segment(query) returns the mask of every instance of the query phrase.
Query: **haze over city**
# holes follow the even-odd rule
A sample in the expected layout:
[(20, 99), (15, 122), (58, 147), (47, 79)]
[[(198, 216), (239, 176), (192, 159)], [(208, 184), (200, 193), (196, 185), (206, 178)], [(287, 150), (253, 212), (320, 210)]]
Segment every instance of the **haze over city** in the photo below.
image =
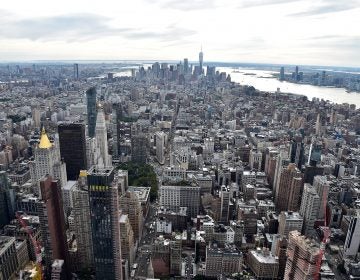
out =
[(202, 45), (209, 61), (246, 62), (287, 64), (316, 65), (359, 66), (360, 56), (359, 48), (360, 40), (360, 0), (341, 1), (329, 0), (246, 0), (242, 1), (230, 0), (184, 0), (84, 1), (73, 1), (67, 0), (59, 2), (36, 0), (34, 1), (2, 1), (0, 12), (0, 60), (5, 61), (38, 60), (108, 60), (116, 59), (163, 60), (177, 60), (180, 52), (192, 61), (197, 61), (197, 52)]

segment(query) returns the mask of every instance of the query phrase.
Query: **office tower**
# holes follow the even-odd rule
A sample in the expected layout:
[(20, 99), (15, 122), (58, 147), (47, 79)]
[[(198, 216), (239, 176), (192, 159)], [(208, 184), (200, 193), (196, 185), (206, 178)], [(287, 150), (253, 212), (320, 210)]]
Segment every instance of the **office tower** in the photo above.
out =
[(299, 136), (292, 140), (291, 144), (290, 161), (291, 163), (295, 163), (299, 170), (301, 170), (302, 166), (304, 163), (304, 144), (301, 136)]
[(143, 218), (143, 213), (142, 209), (141, 204), (137, 195), (134, 191), (128, 191), (120, 197), (120, 206), (123, 214), (129, 215), (128, 216), (133, 231), (134, 233), (134, 237), (136, 241), (141, 239), (142, 232), (144, 219)]
[(287, 259), (285, 271), (284, 280), (303, 279), (307, 279), (309, 280), (314, 279), (314, 276), (317, 270), (317, 264), (319, 259), (322, 255), (318, 244), (315, 244), (297, 231), (293, 231), (289, 233), (288, 247), (287, 250)]
[(73, 192), (73, 206), (72, 215), (74, 219), (75, 229), (75, 234), (77, 245), (80, 267), (82, 269), (90, 268), (94, 266), (93, 251), (93, 247), (91, 225), (91, 218), (90, 211), (89, 196), (87, 184), (87, 172), (83, 170), (80, 173), (78, 183), (75, 188)]
[(228, 186), (223, 185), (221, 188), (220, 195), (220, 202), (221, 200), (220, 209), (220, 221), (218, 222), (222, 223), (227, 224), (229, 220), (230, 208), (229, 209), (230, 201), (230, 191)]
[(328, 181), (326, 176), (315, 176), (314, 178), (313, 185), (315, 188), (320, 198), (320, 207), (318, 215), (319, 220), (320, 219), (324, 219), (325, 217), (326, 206), (327, 204), (330, 187), (329, 181)]
[(0, 171), (0, 229), (1, 229), (6, 225), (14, 218), (15, 206), (15, 195), (14, 190), (10, 187), (10, 183), (8, 179), (7, 173), (4, 171)]
[(108, 151), (107, 132), (105, 118), (104, 112), (102, 108), (99, 108), (97, 115), (96, 126), (96, 138), (97, 144), (100, 150), (100, 154), (102, 159), (103, 165), (104, 166), (110, 166), (111, 164), (111, 160)]
[(92, 138), (88, 137), (86, 139), (86, 152), (87, 166), (99, 165), (101, 164), (102, 165), (103, 163), (100, 151), (97, 144), (96, 138)]
[(201, 46), (201, 50), (199, 54), (199, 73), (197, 74), (201, 75), (203, 72), (203, 58), (204, 54), (203, 53), (202, 48)]
[(38, 215), (39, 217), (42, 240), (41, 244), (44, 249), (44, 261), (46, 269), (46, 273), (49, 275), (53, 260), (58, 259), (64, 260), (64, 268), (67, 273), (67, 278), (69, 275), (69, 256), (66, 233), (66, 229), (62, 197), (61, 187), (58, 180), (53, 180), (51, 176), (47, 176), (40, 180), (41, 199), (38, 204)]
[(350, 218), (350, 222), (346, 236), (345, 242), (344, 245), (344, 256), (347, 257), (354, 257), (358, 254), (360, 243), (360, 212), (358, 211), (357, 211), (355, 216), (351, 216)]
[(200, 187), (196, 186), (166, 186), (162, 185), (159, 190), (160, 194), (160, 205), (175, 212), (179, 212), (181, 207), (187, 207), (187, 213), (188, 217), (195, 217), (198, 215), (200, 206)]
[(308, 161), (308, 165), (316, 167), (319, 162), (321, 162), (322, 145), (320, 142), (316, 142), (311, 144), (309, 154)]
[(61, 186), (65, 185), (67, 180), (66, 169), (66, 164), (61, 161), (60, 152), (57, 142), (51, 143), (46, 133), (44, 127), (42, 130), (39, 144), (35, 147), (34, 152), (34, 162), (30, 165), (30, 169), (32, 180), (33, 185), (37, 185), (40, 179), (45, 176), (49, 175), (58, 180)]
[(129, 220), (128, 215), (121, 214), (120, 219), (120, 229), (121, 249), (122, 259), (127, 261), (129, 265), (129, 268), (131, 268), (135, 258), (134, 234)]
[(280, 70), (280, 79), (281, 81), (285, 80), (285, 71), (284, 67), (281, 67)]
[(247, 263), (249, 267), (254, 274), (257, 279), (277, 279), (279, 267), (279, 262), (277, 258), (270, 252), (268, 248), (264, 248), (262, 249), (258, 248), (257, 250), (250, 250), (247, 255)]
[(97, 93), (95, 87), (91, 87), (86, 91), (87, 103), (87, 108), (88, 132), (88, 136), (92, 138), (95, 137), (95, 129), (97, 117), (96, 98)]
[(76, 62), (74, 65), (74, 79), (77, 80), (79, 79), (79, 70), (78, 66), (79, 66)]
[(41, 123), (41, 119), (40, 110), (38, 105), (34, 106), (33, 105), (31, 111), (32, 113), (32, 118), (34, 123), (34, 127), (36, 128), (40, 128)]
[(189, 67), (188, 58), (184, 58), (184, 72), (185, 74), (188, 73)]
[(147, 150), (148, 144), (148, 140), (147, 136), (143, 133), (136, 133), (138, 134), (133, 134), (131, 137), (131, 161), (137, 163), (143, 164), (147, 163), (147, 156), (148, 152)]
[(4, 236), (0, 236), (0, 265), (1, 263), (0, 270), (0, 279), (16, 279), (15, 276), (16, 271), (17, 273), (18, 268), (18, 264), (16, 248), (16, 241), (14, 237)]
[(60, 147), (60, 152), (61, 158), (65, 161), (66, 165), (67, 180), (77, 180), (79, 175), (80, 170), (84, 170), (87, 168), (86, 149), (86, 145), (85, 128), (84, 124), (78, 123), (63, 123), (58, 126), (59, 139)]
[(158, 161), (160, 164), (164, 164), (165, 162), (165, 151), (166, 139), (166, 135), (164, 132), (160, 131), (161, 132), (156, 132), (155, 136), (156, 144), (156, 157)]
[(279, 224), (278, 233), (282, 236), (288, 237), (289, 232), (296, 230), (300, 232), (301, 232), (303, 224), (303, 219), (299, 214), (298, 212), (288, 212), (282, 211), (279, 216)]
[(218, 247), (216, 244), (209, 244), (206, 248), (206, 250), (205, 277), (218, 277), (219, 275), (223, 275), (228, 276), (234, 273), (238, 273), (242, 271), (243, 260), (243, 256), (241, 252), (233, 245), (228, 244), (223, 248)]
[(275, 198), (275, 202), (277, 211), (297, 211), (300, 206), (300, 197), (303, 186), (303, 175), (297, 168), (294, 164), (289, 164), (286, 168), (282, 168), (279, 182), (279, 186), (277, 194)]
[(320, 206), (320, 198), (315, 189), (312, 185), (308, 184), (305, 184), (301, 202), (300, 211), (300, 215), (304, 218), (304, 222), (303, 229), (304, 234), (310, 236), (315, 233), (314, 226), (314, 224), (317, 218), (319, 212)]
[(119, 220), (120, 216), (119, 212), (118, 189), (114, 180), (114, 168), (99, 168), (95, 166), (88, 170), (87, 180), (89, 193), (90, 209), (92, 233), (94, 262), (96, 279), (118, 280), (122, 278), (121, 245), (120, 234), (120, 227)]

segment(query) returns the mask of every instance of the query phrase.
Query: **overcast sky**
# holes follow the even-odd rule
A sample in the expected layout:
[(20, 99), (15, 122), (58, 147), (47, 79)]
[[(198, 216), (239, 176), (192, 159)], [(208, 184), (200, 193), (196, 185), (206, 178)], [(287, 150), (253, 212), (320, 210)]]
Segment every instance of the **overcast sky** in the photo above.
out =
[(2, 0), (0, 7), (0, 60), (46, 60), (121, 59), (179, 60), (187, 57), (191, 60), (197, 60), (199, 50), (202, 44), (204, 53), (204, 61), (253, 62), (262, 63), (360, 66), (360, 0), (128, 0), (63, 0), (59, 1), (45, 0)]

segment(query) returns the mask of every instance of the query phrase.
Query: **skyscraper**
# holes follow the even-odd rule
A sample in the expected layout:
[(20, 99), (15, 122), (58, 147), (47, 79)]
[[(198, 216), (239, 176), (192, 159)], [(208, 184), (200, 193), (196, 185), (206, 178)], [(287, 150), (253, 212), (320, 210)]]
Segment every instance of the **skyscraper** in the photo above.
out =
[(7, 175), (5, 171), (0, 171), (0, 229), (1, 229), (6, 225), (14, 218), (15, 204), (15, 195), (13, 191), (10, 187), (10, 183), (9, 183)]
[(67, 180), (77, 180), (80, 170), (85, 170), (87, 165), (86, 152), (85, 126), (80, 123), (63, 123), (58, 126), (60, 149), (61, 158), (65, 161), (66, 165)]
[(298, 231), (293, 231), (289, 233), (289, 239), (287, 253), (287, 259), (284, 278), (285, 280), (302, 279), (314, 279), (314, 276), (317, 269), (317, 263), (319, 258), (321, 258), (321, 255), (319, 246), (300, 234)]
[(300, 195), (302, 190), (303, 184), (303, 176), (301, 172), (297, 168), (294, 164), (289, 164), (286, 168), (282, 168), (279, 182), (279, 186), (277, 194), (275, 200), (276, 207), (278, 211), (297, 211), (300, 205)]
[(91, 87), (86, 91), (87, 103), (87, 110), (88, 130), (88, 136), (92, 138), (95, 136), (95, 129), (97, 116), (96, 99), (96, 89), (95, 87)]
[(58, 180), (54, 180), (50, 175), (41, 179), (40, 184), (41, 196), (41, 200), (39, 201), (38, 210), (42, 240), (42, 246), (44, 249), (44, 259), (47, 273), (50, 273), (52, 262), (56, 259), (64, 260), (64, 268), (69, 276), (69, 254), (68, 250), (66, 232), (64, 212), (62, 200), (62, 196), (61, 187)]
[(328, 200), (328, 196), (330, 187), (330, 185), (328, 181), (326, 176), (315, 176), (314, 179), (313, 184), (320, 198), (320, 207), (318, 215), (319, 220), (320, 219), (324, 219), (325, 217), (325, 204)]
[(79, 177), (78, 183), (73, 193), (73, 208), (72, 215), (74, 219), (75, 226), (75, 235), (77, 244), (80, 267), (83, 269), (93, 267), (94, 263), (93, 254), (92, 231), (91, 230), (91, 218), (90, 213), (89, 196), (87, 184), (87, 171), (81, 171)]
[(100, 153), (103, 163), (104, 166), (110, 166), (111, 164), (110, 156), (109, 156), (108, 152), (107, 131), (104, 112), (102, 108), (99, 108), (99, 110), (97, 114), (96, 125), (96, 139), (98, 147), (99, 147)]
[(56, 179), (58, 179), (61, 186), (65, 185), (67, 180), (66, 169), (66, 164), (61, 161), (59, 146), (58, 148), (56, 141), (53, 143), (51, 143), (46, 133), (44, 127), (42, 130), (39, 144), (35, 147), (34, 152), (35, 160), (31, 163), (30, 167), (30, 171), (33, 185), (38, 185), (38, 182), (45, 176), (49, 175)]
[(185, 74), (188, 73), (189, 67), (188, 58), (184, 58), (184, 72)]
[(160, 164), (164, 164), (165, 162), (165, 147), (166, 135), (164, 132), (160, 131), (161, 132), (156, 132), (155, 136), (156, 140), (156, 157), (158, 161)]
[(281, 81), (285, 80), (285, 71), (284, 67), (281, 67), (280, 70), (280, 79)]
[(91, 221), (93, 245), (93, 250), (95, 269), (96, 279), (118, 280), (122, 278), (121, 245), (120, 234), (119, 213), (118, 190), (116, 183), (114, 182), (114, 168), (100, 168), (93, 166), (88, 172), (88, 183)]
[(315, 233), (314, 224), (319, 212), (320, 204), (320, 198), (315, 189), (312, 185), (309, 184), (305, 184), (301, 202), (300, 210), (300, 214), (304, 219), (303, 231), (305, 235), (309, 235), (309, 236)]
[(358, 210), (356, 214), (356, 215), (351, 217), (349, 226), (345, 241), (344, 248), (344, 255), (347, 257), (353, 257), (357, 255), (358, 253), (359, 248), (360, 244), (360, 213)]
[(201, 75), (203, 71), (203, 55), (204, 57), (203, 53), (202, 48), (201, 46), (201, 50), (199, 54), (199, 73), (197, 74)]
[(228, 223), (229, 219), (229, 214), (230, 210), (229, 206), (230, 202), (230, 191), (228, 186), (223, 185), (221, 188), (220, 195), (221, 202), (220, 217), (220, 222), (226, 224)]
[(79, 77), (79, 70), (78, 65), (76, 62), (74, 65), (74, 78), (76, 81)]

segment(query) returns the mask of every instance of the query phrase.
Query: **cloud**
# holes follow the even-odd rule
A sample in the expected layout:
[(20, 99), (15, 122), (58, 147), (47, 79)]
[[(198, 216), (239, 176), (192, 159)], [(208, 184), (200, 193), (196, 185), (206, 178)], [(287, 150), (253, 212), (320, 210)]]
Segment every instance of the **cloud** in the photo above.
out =
[(250, 8), (262, 6), (276, 5), (281, 4), (287, 4), (301, 1), (303, 0), (243, 0), (240, 5), (239, 8)]
[(162, 8), (166, 8), (184, 11), (197, 10), (201, 10), (215, 8), (216, 6), (215, 0), (155, 0)]
[(0, 12), (0, 35), (2, 38), (19, 39), (28, 39), (34, 41), (52, 41), (57, 40), (71, 42), (79, 42), (95, 40), (101, 38), (113, 36), (137, 40), (140, 39), (155, 40), (163, 42), (168, 42), (177, 41), (189, 36), (196, 34), (196, 32), (192, 30), (178, 27), (173, 24), (166, 27), (162, 30), (154, 30), (126, 27), (118, 28), (110, 25), (110, 18), (91, 14), (80, 14), (64, 15), (42, 18), (36, 18), (17, 20), (13, 20), (9, 17), (2, 17)]
[(333, 13), (341, 12), (350, 10), (358, 8), (360, 4), (360, 0), (349, 0), (345, 1), (327, 0), (323, 0), (317, 5), (313, 5), (308, 9), (304, 11), (299, 12), (290, 14), (290, 16), (304, 17), (305, 16), (314, 16)]

